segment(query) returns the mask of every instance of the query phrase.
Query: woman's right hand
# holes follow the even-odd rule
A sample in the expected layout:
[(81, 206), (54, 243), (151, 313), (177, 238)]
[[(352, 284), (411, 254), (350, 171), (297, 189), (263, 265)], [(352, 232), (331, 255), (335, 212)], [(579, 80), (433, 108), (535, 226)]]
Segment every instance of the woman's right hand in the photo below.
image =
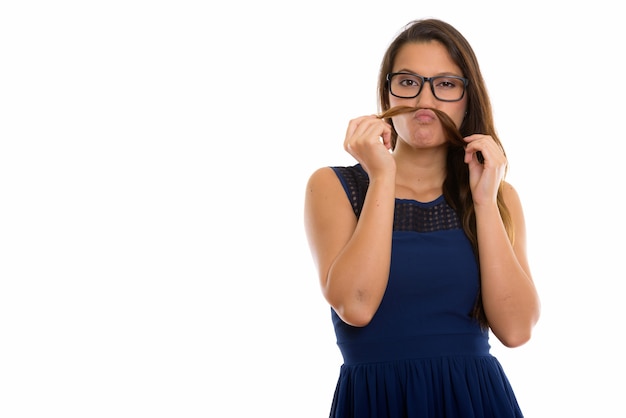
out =
[(344, 142), (344, 149), (358, 161), (371, 178), (372, 177), (392, 171), (395, 175), (395, 161), (390, 152), (392, 127), (383, 120), (374, 115), (370, 115), (352, 119), (349, 123)]

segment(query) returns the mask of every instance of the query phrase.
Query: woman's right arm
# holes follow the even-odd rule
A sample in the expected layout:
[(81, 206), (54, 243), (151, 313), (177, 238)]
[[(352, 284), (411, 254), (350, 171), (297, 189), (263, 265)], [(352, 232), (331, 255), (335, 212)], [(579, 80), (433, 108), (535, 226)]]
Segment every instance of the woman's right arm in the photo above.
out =
[[(341, 183), (333, 170), (328, 167), (317, 169), (308, 180), (305, 201), (305, 228), (312, 255), (318, 271), (322, 292), (325, 298), (344, 322), (354, 326), (364, 326), (368, 324), (378, 308), (386, 288), (389, 273), (395, 197), (395, 163), (385, 147), (381, 152), (380, 131), (368, 145), (364, 137), (373, 135), (370, 131), (354, 130), (349, 127), (345, 146), (353, 156), (358, 151), (360, 163), (369, 170), (370, 183), (358, 222)], [(354, 120), (350, 124), (358, 124), (360, 120)], [(373, 152), (367, 151), (370, 146)]]

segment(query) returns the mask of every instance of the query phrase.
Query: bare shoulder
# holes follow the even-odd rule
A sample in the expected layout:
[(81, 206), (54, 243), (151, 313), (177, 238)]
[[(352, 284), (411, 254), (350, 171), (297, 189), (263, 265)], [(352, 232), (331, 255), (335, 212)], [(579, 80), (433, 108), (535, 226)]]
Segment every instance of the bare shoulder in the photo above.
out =
[(521, 201), (518, 193), (514, 186), (510, 182), (504, 181), (502, 185), (502, 196), (505, 202), (510, 208), (517, 207), (521, 208)]
[(307, 183), (306, 194), (306, 200), (309, 206), (313, 204), (314, 206), (321, 205), (320, 209), (323, 207), (335, 209), (345, 203), (346, 207), (350, 207), (347, 197), (340, 180), (334, 170), (327, 166), (316, 169), (310, 176)]
[(307, 185), (307, 191), (313, 191), (312, 188), (316, 188), (321, 187), (325, 189), (328, 185), (339, 182), (334, 170), (330, 167), (326, 166), (316, 169), (310, 176)]
[(502, 187), (502, 196), (514, 226), (515, 244), (516, 251), (518, 255), (518, 259), (525, 259), (525, 255), (526, 237), (526, 222), (524, 212), (519, 194), (518, 193), (514, 186), (507, 182), (503, 182)]
[(311, 251), (321, 276), (325, 277), (331, 263), (350, 238), (354, 230), (357, 221), (349, 199), (338, 176), (331, 167), (323, 167), (314, 171), (308, 179), (304, 208), (304, 216), (305, 228)]

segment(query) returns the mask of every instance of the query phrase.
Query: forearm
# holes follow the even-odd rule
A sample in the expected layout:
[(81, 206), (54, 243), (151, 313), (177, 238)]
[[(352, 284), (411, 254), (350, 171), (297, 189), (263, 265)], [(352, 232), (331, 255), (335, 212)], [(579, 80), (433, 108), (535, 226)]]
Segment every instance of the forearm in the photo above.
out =
[(538, 319), (539, 313), (539, 301), (536, 289), (528, 271), (520, 264), (512, 244), (509, 239), (496, 204), (485, 207), (476, 207), (477, 234), (479, 247), (483, 306), (492, 330), (505, 345), (514, 346), (521, 345), (529, 339), (532, 328)]
[(344, 321), (359, 326), (367, 324), (376, 311), (386, 289), (390, 266), (393, 223), (395, 200), (395, 178), (371, 180), (357, 226), (350, 240), (332, 264), (327, 277), (325, 291), (326, 297)]

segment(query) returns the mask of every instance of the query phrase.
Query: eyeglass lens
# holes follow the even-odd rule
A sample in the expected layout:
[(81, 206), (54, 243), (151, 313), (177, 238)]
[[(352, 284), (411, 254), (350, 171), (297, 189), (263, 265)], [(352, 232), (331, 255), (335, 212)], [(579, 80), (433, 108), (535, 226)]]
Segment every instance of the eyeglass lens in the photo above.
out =
[[(447, 101), (453, 101), (460, 100), (463, 96), (465, 85), (464, 80), (457, 77), (443, 76), (431, 77), (427, 82), (431, 83), (433, 93), (437, 99)], [(403, 98), (413, 98), (420, 94), (424, 84), (424, 79), (417, 75), (406, 73), (396, 73), (391, 76), (390, 83), (390, 91), (395, 96)]]

